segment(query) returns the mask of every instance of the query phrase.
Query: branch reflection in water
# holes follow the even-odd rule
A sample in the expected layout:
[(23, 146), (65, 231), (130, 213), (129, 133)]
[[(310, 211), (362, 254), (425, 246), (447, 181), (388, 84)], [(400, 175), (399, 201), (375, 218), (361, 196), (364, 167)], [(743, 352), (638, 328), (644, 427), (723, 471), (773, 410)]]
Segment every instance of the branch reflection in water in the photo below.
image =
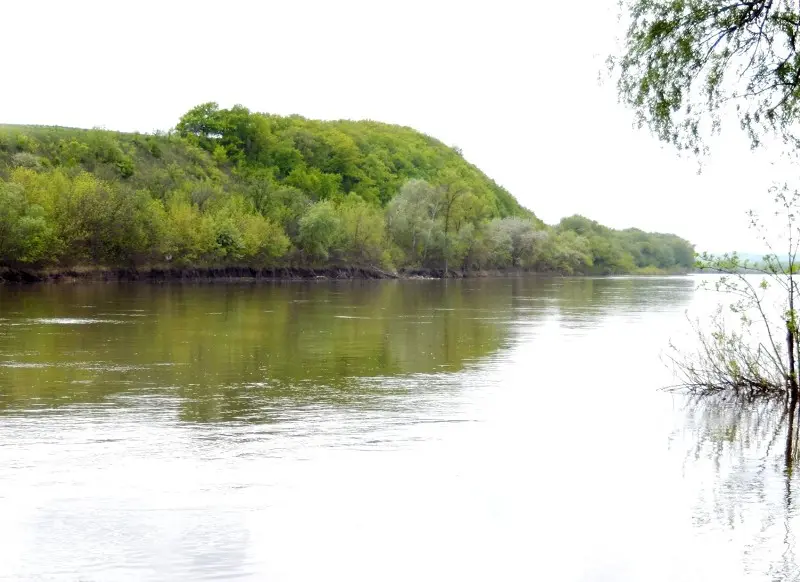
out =
[(686, 407), (690, 432), (684, 469), (685, 474), (702, 473), (703, 463), (710, 463), (708, 485), (701, 488), (694, 513), (697, 526), (702, 529), (727, 531), (732, 542), (741, 542), (745, 568), (750, 573), (763, 572), (763, 564), (770, 563), (768, 574), (774, 580), (800, 580), (800, 568), (796, 562), (796, 537), (798, 510), (796, 495), (800, 441), (800, 426), (797, 396), (749, 398), (720, 392), (689, 397)]

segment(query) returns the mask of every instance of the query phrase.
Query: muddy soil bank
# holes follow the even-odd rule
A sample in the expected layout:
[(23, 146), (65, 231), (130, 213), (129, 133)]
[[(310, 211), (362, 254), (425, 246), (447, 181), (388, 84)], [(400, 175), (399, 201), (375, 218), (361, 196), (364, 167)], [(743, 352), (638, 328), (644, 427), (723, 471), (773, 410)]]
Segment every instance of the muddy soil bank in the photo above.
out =
[(0, 268), (0, 283), (41, 283), (100, 282), (120, 282), (223, 281), (246, 280), (281, 281), (302, 280), (343, 280), (354, 279), (363, 280), (386, 279), (427, 279), (519, 276), (527, 273), (521, 270), (463, 271), (449, 270), (446, 274), (443, 269), (408, 269), (392, 272), (373, 267), (347, 266), (313, 268), (307, 267), (260, 268), (239, 267), (179, 268), (148, 268), (144, 269), (126, 268), (78, 268), (51, 270), (39, 270)]

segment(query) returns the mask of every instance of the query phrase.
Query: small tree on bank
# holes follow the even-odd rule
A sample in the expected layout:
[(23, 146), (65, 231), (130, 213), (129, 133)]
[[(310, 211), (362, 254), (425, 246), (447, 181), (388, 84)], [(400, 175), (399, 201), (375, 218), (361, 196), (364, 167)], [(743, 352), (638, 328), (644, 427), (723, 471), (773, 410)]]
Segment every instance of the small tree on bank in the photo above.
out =
[(759, 263), (741, 260), (736, 253), (719, 256), (704, 254), (697, 260), (700, 269), (721, 275), (716, 281), (701, 285), (731, 296), (733, 300), (728, 307), (730, 313), (738, 322), (739, 330), (733, 329), (723, 307), (718, 308), (711, 320), (710, 329), (705, 330), (696, 324), (698, 346), (694, 352), (682, 353), (672, 344), (669, 357), (680, 382), (676, 389), (690, 393), (695, 405), (702, 403), (719, 408), (732, 406), (738, 409), (762, 410), (764, 404), (775, 404), (781, 407), (774, 438), (782, 426), (786, 427), (784, 461), (788, 480), (795, 465), (800, 437), (796, 420), (800, 401), (798, 382), (800, 375), (800, 331), (798, 327), (798, 311), (800, 266), (796, 260), (800, 243), (800, 225), (796, 222), (800, 208), (800, 193), (784, 187), (775, 191), (775, 202), (780, 206), (775, 215), (783, 220), (782, 234), (767, 230), (761, 220), (754, 213), (750, 212), (750, 226), (758, 232), (770, 251)]
[(697, 351), (691, 355), (682, 354), (673, 346), (672, 360), (680, 379), (680, 387), (696, 394), (708, 394), (728, 391), (750, 397), (785, 395), (797, 403), (800, 372), (800, 339), (797, 304), (800, 299), (798, 284), (800, 266), (796, 260), (800, 243), (800, 226), (797, 221), (800, 208), (800, 191), (790, 191), (786, 186), (775, 190), (775, 201), (779, 208), (775, 215), (783, 221), (783, 233), (774, 234), (753, 211), (749, 215), (751, 228), (757, 232), (770, 251), (757, 263), (741, 259), (736, 253), (719, 256), (704, 254), (698, 258), (698, 269), (722, 275), (713, 282), (705, 281), (701, 287), (720, 292), (732, 298), (728, 310), (738, 321), (739, 329), (734, 331), (724, 309), (720, 307), (712, 318), (710, 332), (696, 327), (699, 343)]

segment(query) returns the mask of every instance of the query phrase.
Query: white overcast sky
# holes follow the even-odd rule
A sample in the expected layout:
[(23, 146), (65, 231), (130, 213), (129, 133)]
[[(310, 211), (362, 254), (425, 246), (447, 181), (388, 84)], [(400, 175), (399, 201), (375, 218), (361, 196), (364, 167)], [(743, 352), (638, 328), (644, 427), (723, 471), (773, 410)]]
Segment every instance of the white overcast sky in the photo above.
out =
[(766, 190), (775, 177), (766, 155), (751, 153), (741, 135), (731, 131), (728, 143), (717, 143), (700, 176), (696, 159), (680, 159), (675, 151), (632, 125), (633, 115), (617, 103), (613, 83), (598, 84), (598, 75), (620, 32), (614, 0), (577, 0), (547, 7), (535, 2), (497, 0), (480, 2), (427, 0), (402, 2), (338, 0), (224, 1), (73, 1), (0, 0), (5, 55), (0, 96), (0, 123), (27, 123), (147, 131), (172, 128), (182, 113), (198, 103), (214, 100), (227, 107), (239, 102), (253, 110), (326, 119), (371, 119), (411, 126), (461, 148), (465, 155), (549, 224), (576, 212), (614, 227), (632, 226), (683, 235), (703, 250), (762, 250), (747, 230), (744, 212), (769, 200)]

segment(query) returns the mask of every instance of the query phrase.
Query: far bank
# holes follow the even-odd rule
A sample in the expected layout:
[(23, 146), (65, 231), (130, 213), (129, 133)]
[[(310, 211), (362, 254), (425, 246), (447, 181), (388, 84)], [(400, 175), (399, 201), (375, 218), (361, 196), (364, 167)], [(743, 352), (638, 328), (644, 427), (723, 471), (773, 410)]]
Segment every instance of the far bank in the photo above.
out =
[[(195, 267), (113, 268), (81, 267), (45, 270), (0, 268), (0, 284), (68, 283), (79, 282), (150, 282), (197, 281), (283, 281), (426, 279), (460, 279), (493, 277), (548, 276), (556, 277), (573, 276), (591, 276), (549, 271), (545, 272), (524, 269), (452, 270), (419, 268), (390, 271), (370, 266), (284, 267), (260, 268), (230, 266), (226, 267)], [(661, 276), (686, 275), (687, 271), (661, 271), (647, 270), (625, 276)]]

